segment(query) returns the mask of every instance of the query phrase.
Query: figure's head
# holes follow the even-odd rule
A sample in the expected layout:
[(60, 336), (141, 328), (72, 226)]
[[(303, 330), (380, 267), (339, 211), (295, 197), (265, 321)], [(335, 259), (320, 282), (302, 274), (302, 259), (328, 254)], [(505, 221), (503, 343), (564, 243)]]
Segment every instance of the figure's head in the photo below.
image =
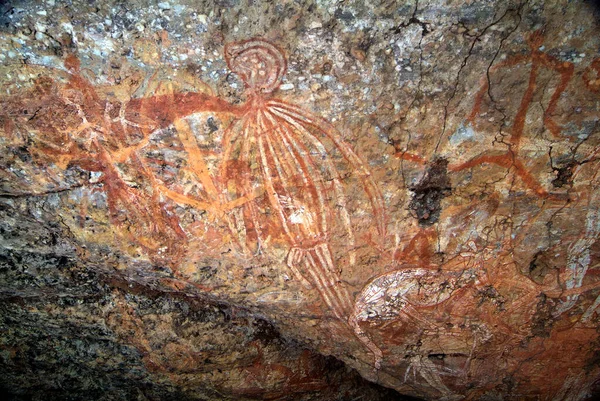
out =
[(262, 39), (251, 39), (245, 41), (230, 43), (225, 46), (225, 59), (230, 69), (241, 77), (247, 87), (256, 92), (263, 93), (269, 93), (278, 88), (286, 71), (286, 60), (282, 51), (274, 45)]

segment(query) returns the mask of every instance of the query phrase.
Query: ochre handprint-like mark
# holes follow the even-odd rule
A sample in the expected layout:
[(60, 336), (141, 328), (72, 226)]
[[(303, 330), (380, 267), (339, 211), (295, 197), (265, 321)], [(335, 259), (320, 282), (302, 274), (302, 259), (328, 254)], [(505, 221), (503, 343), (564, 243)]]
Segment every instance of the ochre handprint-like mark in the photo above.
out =
[(336, 318), (350, 325), (360, 340), (374, 353), (380, 352), (351, 317), (353, 300), (340, 279), (329, 244), (330, 230), (335, 218), (343, 225), (350, 245), (355, 242), (341, 177), (328, 154), (326, 143), (340, 153), (348, 167), (357, 175), (370, 202), (380, 235), (384, 234), (383, 202), (376, 185), (362, 161), (340, 137), (339, 133), (331, 124), (292, 104), (272, 98), (272, 94), (279, 86), (286, 70), (286, 61), (282, 51), (272, 44), (259, 38), (227, 45), (224, 53), (229, 67), (241, 77), (247, 87), (248, 101), (245, 114), (227, 130), (224, 140), (224, 157), (221, 174), (225, 185), (234, 189), (226, 195), (233, 199), (251, 192), (256, 188), (262, 188), (270, 213), (266, 214), (259, 210), (259, 198), (243, 204), (244, 222), (248, 237), (254, 235), (259, 248), (270, 238), (277, 237), (290, 246), (286, 264), (298, 279), (307, 287), (315, 287)]

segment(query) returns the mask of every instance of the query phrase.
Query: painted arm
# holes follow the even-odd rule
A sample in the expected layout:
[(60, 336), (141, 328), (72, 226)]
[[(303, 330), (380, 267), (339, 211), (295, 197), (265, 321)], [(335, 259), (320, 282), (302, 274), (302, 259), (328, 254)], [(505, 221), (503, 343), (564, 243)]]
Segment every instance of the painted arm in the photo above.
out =
[(214, 112), (229, 113), (238, 116), (242, 115), (246, 109), (242, 106), (237, 106), (216, 97), (202, 93), (190, 92), (185, 93), (177, 93), (165, 95), (160, 95), (147, 98), (138, 98), (130, 100), (127, 105), (125, 113), (125, 117), (128, 121), (137, 122), (141, 122), (141, 120), (149, 120), (155, 122), (161, 128), (167, 127), (176, 120), (197, 112)]

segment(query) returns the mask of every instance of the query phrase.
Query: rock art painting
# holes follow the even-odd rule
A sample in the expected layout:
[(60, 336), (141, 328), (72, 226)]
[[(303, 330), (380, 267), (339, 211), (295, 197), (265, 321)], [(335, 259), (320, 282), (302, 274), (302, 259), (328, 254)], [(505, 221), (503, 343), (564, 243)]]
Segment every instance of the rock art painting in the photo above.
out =
[(101, 375), (111, 390), (124, 379), (134, 391), (87, 399), (277, 400), (352, 399), (377, 400), (408, 396), (431, 400), (587, 400), (600, 394), (600, 41), (588, 2), (535, 1), (394, 3), (320, 2), (308, 5), (285, 1), (266, 5), (230, 1), (208, 11), (184, 1), (165, 1), (132, 11), (119, 4), (41, 24), (46, 7), (63, 7), (58, 0), (0, 9), (0, 333), (0, 388), (30, 399), (38, 388), (86, 392), (93, 385), (62, 372), (59, 381), (27, 387), (33, 372), (41, 384), (54, 365), (83, 367)]
[[(494, 64), (487, 72), (475, 94), (472, 109), (460, 126), (478, 129), (478, 119), (494, 110), (503, 118), (497, 141), (507, 148), (506, 152), (486, 151), (463, 162), (435, 159), (429, 163), (419, 155), (403, 151), (396, 155), (402, 160), (425, 167), (421, 181), (410, 188), (413, 198), (409, 207), (422, 228), (412, 239), (398, 243), (393, 256), (392, 270), (373, 278), (357, 296), (351, 320), (369, 338), (377, 367), (385, 366), (388, 358), (393, 359), (394, 352), (383, 349), (393, 343), (394, 336), (401, 337), (406, 348), (404, 360), (387, 363), (403, 366), (406, 375), (401, 380), (404, 384), (417, 375), (433, 390), (430, 396), (442, 399), (463, 399), (451, 388), (469, 375), (475, 353), (492, 340), (491, 332), (503, 332), (507, 341), (527, 341), (532, 332), (522, 331), (509, 321), (529, 316), (535, 321), (545, 313), (557, 320), (575, 305), (581, 294), (587, 293), (588, 302), (572, 317), (583, 330), (600, 305), (597, 282), (581, 285), (589, 266), (590, 248), (597, 240), (597, 190), (584, 188), (578, 195), (562, 190), (563, 185), (573, 185), (572, 175), (590, 161), (596, 160), (597, 147), (587, 148), (576, 162), (565, 165), (569, 175), (564, 177), (556, 167), (556, 178), (548, 185), (528, 167), (521, 150), (530, 138), (524, 138), (540, 70), (556, 75), (556, 84), (550, 92), (542, 117), (542, 124), (555, 148), (562, 148), (560, 143), (582, 141), (571, 146), (576, 149), (589, 137), (585, 134), (573, 139), (563, 133), (569, 123), (558, 123), (554, 117), (559, 99), (574, 77), (574, 65), (542, 52), (544, 40), (542, 32), (536, 30), (527, 37), (529, 52)], [(498, 201), (491, 198), (485, 203), (473, 202), (451, 219), (462, 222), (462, 232), (473, 233), (476, 237), (459, 247), (456, 257), (436, 264), (434, 244), (439, 241), (440, 233), (425, 228), (439, 220), (441, 199), (456, 189), (451, 187), (448, 177), (467, 170), (472, 176), (491, 165), (496, 165), (507, 169), (513, 177), (513, 183), (534, 198), (541, 199), (543, 206), (538, 215), (507, 238), (503, 221), (486, 227), (485, 240), (479, 236), (477, 226), (498, 208)], [(541, 280), (531, 274), (536, 267), (535, 255), (526, 272), (517, 268), (512, 250), (520, 247), (537, 224), (545, 209), (558, 213), (573, 201), (583, 203), (582, 219), (572, 242), (554, 254), (565, 258), (565, 267), (554, 277), (547, 275)], [(500, 104), (490, 86), (495, 73), (519, 64), (530, 71), (520, 102), (514, 102), (512, 107)], [(561, 397), (577, 397), (582, 388), (566, 379)], [(470, 312), (457, 331), (452, 316), (457, 306)], [(496, 290), (504, 286), (521, 295), (509, 302)], [(492, 302), (497, 311), (514, 316), (507, 321), (486, 310), (486, 302)], [(595, 60), (582, 75), (583, 83), (593, 92), (589, 76), (595, 66)], [(549, 309), (548, 298), (553, 298), (551, 311), (541, 312), (544, 308)], [(447, 238), (456, 235), (451, 231), (442, 234)], [(491, 110), (482, 112), (483, 103)], [(595, 171), (590, 181), (596, 182)], [(446, 362), (439, 364), (439, 356)], [(415, 265), (403, 264), (413, 261)]]
[[(306, 287), (315, 287), (335, 316), (345, 322), (349, 317), (353, 301), (338, 275), (328, 242), (332, 218), (339, 218), (344, 227), (352, 247), (354, 238), (340, 176), (330, 159), (323, 141), (329, 141), (343, 157), (360, 179), (363, 189), (369, 197), (374, 218), (380, 235), (384, 235), (383, 201), (377, 187), (364, 164), (340, 136), (332, 125), (295, 105), (269, 98), (269, 94), (279, 86), (286, 69), (286, 61), (282, 52), (272, 44), (257, 39), (228, 45), (225, 50), (229, 68), (241, 76), (248, 89), (250, 96), (245, 114), (224, 139), (225, 178), (235, 180), (236, 200), (258, 188), (263, 191), (271, 207), (276, 229), (272, 236), (282, 235), (290, 247), (286, 264)], [(259, 250), (266, 240), (262, 229), (268, 225), (251, 201), (244, 206), (245, 229), (254, 228)], [(370, 344), (354, 324), (358, 337)], [(257, 171), (247, 171), (246, 166), (258, 166)]]
[[(125, 238), (140, 245), (156, 263), (172, 263), (185, 255), (186, 233), (181, 229), (179, 219), (165, 199), (207, 212), (214, 219), (223, 221), (246, 255), (267, 253), (270, 242), (283, 242), (289, 247), (284, 263), (307, 289), (315, 288), (333, 315), (352, 330), (371, 351), (378, 351), (351, 316), (353, 299), (340, 278), (330, 248), (331, 224), (338, 224), (343, 228), (351, 254), (355, 241), (341, 177), (328, 153), (328, 149), (335, 150), (358, 178), (362, 190), (369, 199), (375, 227), (382, 238), (385, 234), (385, 219), (381, 195), (366, 166), (331, 124), (294, 104), (279, 100), (271, 94), (280, 86), (286, 70), (285, 54), (276, 46), (259, 38), (241, 42), (229, 43), (224, 50), (228, 66), (245, 83), (247, 99), (244, 104), (234, 105), (209, 94), (193, 92), (178, 93), (172, 85), (164, 84), (163, 94), (117, 103), (101, 98), (94, 87), (81, 75), (78, 59), (69, 55), (65, 61), (62, 84), (44, 76), (36, 80), (30, 96), (39, 97), (39, 104), (24, 105), (15, 99), (6, 102), (10, 118), (6, 122), (29, 125), (39, 140), (39, 151), (62, 168), (74, 165), (101, 175), (112, 223)], [(186, 172), (192, 175), (197, 192), (180, 192), (166, 185), (164, 175), (154, 175), (153, 160), (144, 153), (156, 131), (171, 125), (176, 129), (178, 145), (186, 154)], [(223, 133), (223, 150), (217, 171), (210, 172), (187, 116), (206, 111), (235, 116)], [(21, 120), (11, 110), (24, 107), (34, 110), (34, 123), (27, 113)], [(146, 188), (133, 187), (127, 184), (127, 174), (135, 174)], [(17, 127), (10, 126), (9, 134), (16, 135)], [(241, 209), (239, 218), (232, 212)]]

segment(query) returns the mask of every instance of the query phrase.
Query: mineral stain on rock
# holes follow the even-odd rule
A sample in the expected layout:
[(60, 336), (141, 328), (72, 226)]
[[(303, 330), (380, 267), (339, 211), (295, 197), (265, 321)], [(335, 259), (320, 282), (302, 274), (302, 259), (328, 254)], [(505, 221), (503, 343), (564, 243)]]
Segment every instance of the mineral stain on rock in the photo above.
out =
[(573, 170), (577, 164), (576, 162), (572, 161), (561, 167), (555, 167), (552, 169), (556, 172), (556, 177), (552, 181), (552, 185), (556, 188), (561, 188), (567, 185), (567, 186), (572, 184)]
[(425, 226), (430, 226), (437, 222), (440, 216), (442, 199), (449, 195), (452, 189), (447, 170), (448, 166), (448, 161), (443, 158), (438, 158), (429, 164), (423, 177), (419, 183), (409, 188), (413, 195), (409, 207), (413, 213), (413, 217), (417, 219), (420, 225)]

